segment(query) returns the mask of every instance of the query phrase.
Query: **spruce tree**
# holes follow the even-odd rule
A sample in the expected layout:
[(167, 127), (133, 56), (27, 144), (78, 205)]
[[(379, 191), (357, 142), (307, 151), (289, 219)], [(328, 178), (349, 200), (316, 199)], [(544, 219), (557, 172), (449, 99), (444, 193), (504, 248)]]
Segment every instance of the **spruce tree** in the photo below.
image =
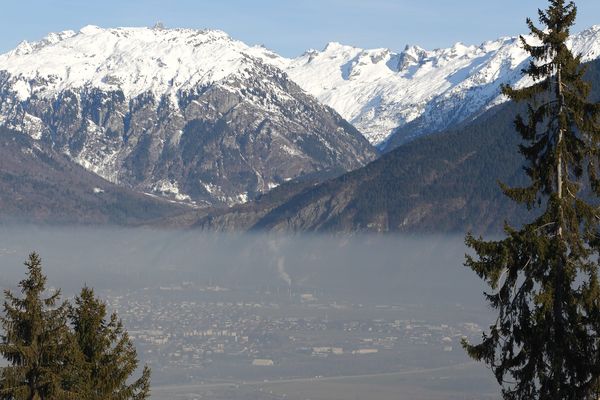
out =
[(80, 378), (78, 389), (81, 399), (90, 400), (141, 400), (149, 397), (149, 388), (150, 372), (149, 368), (144, 367), (141, 378), (129, 383), (128, 380), (138, 366), (137, 354), (132, 342), (119, 319), (114, 312), (107, 321), (106, 305), (96, 298), (92, 289), (84, 287), (75, 301), (75, 305), (71, 308), (70, 317), (76, 341), (82, 356), (81, 362), (78, 369)]
[(59, 305), (60, 291), (44, 298), (46, 278), (42, 273), (40, 256), (33, 252), (26, 261), (27, 275), (19, 284), (23, 297), (17, 297), (10, 290), (5, 291), (4, 315), (0, 319), (0, 323), (3, 332), (0, 345), (0, 354), (8, 361), (9, 366), (4, 368), (0, 376), (0, 399), (17, 400), (76, 399), (76, 395), (67, 389), (73, 362), (73, 354), (70, 347), (71, 343), (66, 321), (68, 309), (66, 302)]
[(477, 254), (466, 258), (466, 265), (475, 271), (492, 289), (485, 295), (491, 307), (498, 312), (497, 320), (483, 336), (482, 343), (474, 345), (463, 343), (471, 357), (489, 364), (502, 388), (504, 399), (598, 399), (595, 387), (600, 375), (600, 288), (598, 280), (598, 256), (600, 252), (599, 207), (583, 199), (584, 188), (590, 188), (587, 198), (600, 196), (599, 164), (600, 160), (600, 105), (588, 102), (590, 87), (583, 79), (584, 71), (579, 56), (574, 56), (566, 44), (577, 13), (576, 4), (562, 0), (551, 0), (546, 11), (539, 10), (540, 30), (529, 18), (527, 22), (533, 37), (529, 39), (521, 38), (522, 45), (533, 59), (524, 73), (533, 80), (533, 85), (524, 89), (504, 88), (503, 93), (515, 102), (527, 102), (527, 117), (516, 117), (515, 127), (524, 140), (520, 150), (525, 159), (525, 170), (530, 180), (529, 186), (520, 188), (501, 187), (508, 197), (538, 212), (533, 221), (518, 229), (505, 225), (505, 239), (489, 242), (467, 234), (466, 242)]

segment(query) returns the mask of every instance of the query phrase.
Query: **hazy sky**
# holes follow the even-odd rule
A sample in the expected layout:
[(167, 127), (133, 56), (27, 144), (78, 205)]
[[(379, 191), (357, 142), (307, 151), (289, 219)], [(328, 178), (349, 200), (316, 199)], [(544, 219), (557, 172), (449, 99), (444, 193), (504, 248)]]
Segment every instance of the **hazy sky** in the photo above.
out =
[[(286, 56), (296, 56), (310, 48), (320, 49), (330, 40), (366, 48), (385, 47), (400, 51), (406, 44), (416, 44), (429, 49), (449, 46), (458, 41), (473, 45), (501, 36), (514, 35), (526, 31), (524, 21), (527, 16), (535, 16), (537, 8), (546, 6), (548, 1), (536, 0), (271, 0), (107, 0), (98, 1), (76, 0), (2, 0), (2, 33), (0, 37), (0, 52), (8, 51), (24, 40), (38, 40), (49, 32), (70, 29), (76, 30), (90, 23), (104, 27), (131, 26), (151, 26), (160, 20), (168, 27), (218, 28), (249, 44), (262, 44)], [(600, 22), (600, 0), (576, 0), (580, 14), (576, 32)]]

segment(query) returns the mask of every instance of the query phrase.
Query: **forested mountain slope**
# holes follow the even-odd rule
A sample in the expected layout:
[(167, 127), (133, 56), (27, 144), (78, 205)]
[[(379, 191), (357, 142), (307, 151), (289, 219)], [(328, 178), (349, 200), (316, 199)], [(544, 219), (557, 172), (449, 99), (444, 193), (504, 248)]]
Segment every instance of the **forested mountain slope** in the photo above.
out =
[[(523, 222), (528, 215), (525, 210), (503, 196), (498, 186), (498, 180), (513, 185), (524, 184), (523, 159), (517, 149), (520, 139), (513, 126), (514, 117), (522, 107), (509, 102), (489, 111), (473, 122), (441, 134), (421, 138), (398, 148), (365, 167), (302, 192), (269, 212), (254, 225), (253, 229), (307, 231), (448, 232), (472, 230), (476, 232), (492, 232), (501, 230), (505, 220), (515, 223)], [(592, 100), (600, 100), (600, 61), (588, 64), (587, 80), (593, 84)]]
[(160, 199), (119, 187), (103, 179), (72, 162), (64, 155), (48, 150), (42, 151), (34, 140), (22, 134), (0, 127), (0, 222), (5, 223), (87, 224), (135, 225), (153, 219), (170, 217), (190, 210), (189, 206)]

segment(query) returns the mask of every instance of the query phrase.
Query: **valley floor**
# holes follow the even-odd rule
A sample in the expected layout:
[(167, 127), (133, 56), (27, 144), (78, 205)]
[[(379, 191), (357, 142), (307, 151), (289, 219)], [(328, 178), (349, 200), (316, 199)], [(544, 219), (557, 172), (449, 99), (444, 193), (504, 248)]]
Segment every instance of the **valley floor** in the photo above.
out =
[(415, 369), (396, 372), (353, 376), (320, 377), (292, 379), (285, 379), (269, 382), (228, 382), (191, 385), (161, 386), (153, 388), (153, 398), (157, 400), (190, 400), (208, 398), (218, 400), (233, 399), (237, 400), (272, 399), (303, 400), (308, 399), (331, 400), (365, 399), (374, 400), (424, 400), (495, 399), (498, 395), (495, 383), (491, 378), (488, 370), (473, 362), (465, 362), (442, 367), (423, 369)]

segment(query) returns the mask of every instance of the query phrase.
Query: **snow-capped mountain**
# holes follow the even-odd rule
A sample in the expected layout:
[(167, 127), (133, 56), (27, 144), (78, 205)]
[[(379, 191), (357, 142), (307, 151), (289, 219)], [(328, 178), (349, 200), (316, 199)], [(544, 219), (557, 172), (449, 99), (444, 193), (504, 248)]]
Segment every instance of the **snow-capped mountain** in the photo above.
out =
[(243, 202), (288, 180), (326, 170), (350, 170), (361, 166), (374, 158), (376, 153), (362, 135), (331, 109), (322, 105), (290, 80), (284, 72), (262, 59), (272, 59), (272, 53), (259, 47), (251, 48), (219, 31), (203, 31), (187, 29), (139, 28), (103, 29), (89, 25), (78, 32), (68, 31), (52, 34), (36, 43), (23, 42), (16, 49), (0, 56), (0, 124), (28, 134), (39, 142), (65, 154), (79, 164), (107, 179), (142, 191), (169, 196), (176, 199), (229, 204)]
[[(78, 31), (52, 33), (39, 42), (25, 42), (0, 57), (0, 124), (30, 135), (42, 146), (64, 153), (75, 162), (109, 180), (138, 190), (182, 200), (229, 204), (244, 202), (290, 179), (330, 170), (345, 171), (360, 167), (377, 156), (370, 143), (389, 150), (415, 136), (439, 131), (473, 118), (504, 99), (499, 94), (501, 83), (527, 85), (520, 72), (529, 59), (517, 38), (503, 38), (476, 46), (457, 44), (449, 49), (426, 50), (413, 45), (398, 53), (385, 49), (366, 50), (330, 42), (323, 51), (309, 51), (295, 59), (284, 58), (266, 48), (249, 46), (220, 31), (208, 30), (149, 28), (104, 29), (90, 25)], [(572, 36), (571, 47), (587, 61), (600, 58), (600, 25)]]
[[(286, 71), (292, 79), (304, 89), (334, 109), (355, 126), (375, 145), (383, 146), (398, 129), (407, 126), (396, 135), (393, 142), (400, 143), (412, 136), (439, 131), (475, 116), (504, 99), (499, 97), (501, 84), (517, 84), (524, 85), (529, 83), (522, 78), (521, 71), (528, 63), (528, 54), (524, 51), (518, 38), (503, 38), (476, 46), (469, 46), (459, 43), (450, 48), (429, 51), (416, 46), (408, 46), (401, 52), (397, 53), (387, 49), (366, 50), (331, 42), (321, 51), (310, 50), (297, 59), (274, 58), (264, 51), (265, 60), (274, 63)], [(583, 61), (589, 61), (600, 57), (600, 24), (571, 37), (571, 45), (574, 52), (583, 56)]]
[[(53, 97), (64, 91), (76, 88), (91, 87), (105, 91), (121, 91), (127, 99), (150, 93), (158, 98), (166, 94), (175, 102), (181, 90), (189, 90), (221, 81), (233, 74), (240, 74), (244, 67), (252, 63), (248, 55), (250, 48), (241, 42), (231, 39), (225, 32), (212, 30), (205, 31), (188, 29), (132, 28), (103, 29), (96, 26), (86, 26), (78, 32), (68, 31), (50, 34), (41, 41), (32, 43), (24, 41), (16, 48), (0, 57), (1, 68), (14, 76), (20, 82), (14, 87), (21, 101), (34, 97)], [(39, 83), (34, 81), (42, 77), (49, 79)]]

